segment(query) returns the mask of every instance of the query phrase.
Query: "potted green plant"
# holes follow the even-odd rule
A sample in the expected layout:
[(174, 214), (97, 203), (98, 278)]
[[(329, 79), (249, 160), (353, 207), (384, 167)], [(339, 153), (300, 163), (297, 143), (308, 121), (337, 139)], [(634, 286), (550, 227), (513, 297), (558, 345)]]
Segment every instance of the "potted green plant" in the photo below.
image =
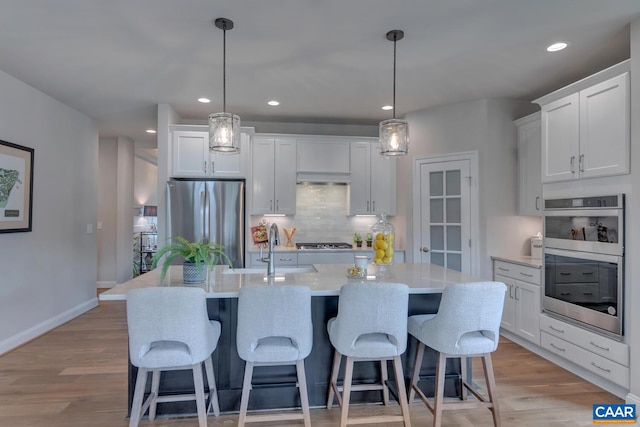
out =
[(367, 233), (366, 238), (367, 247), (372, 247), (373, 237), (372, 233)]
[(362, 247), (362, 238), (360, 234), (356, 232), (355, 234), (354, 232), (354, 242), (355, 242), (357, 247)]
[(188, 241), (188, 240), (180, 236), (173, 238), (174, 242), (160, 249), (154, 256), (152, 262), (152, 268), (156, 268), (160, 260), (165, 257), (161, 268), (160, 283), (162, 283), (166, 275), (168, 269), (174, 259), (179, 256), (183, 257), (183, 280), (185, 284), (199, 284), (204, 282), (206, 278), (206, 268), (211, 269), (223, 259), (231, 267), (231, 263), (224, 250), (224, 246), (217, 243), (200, 240), (195, 242)]

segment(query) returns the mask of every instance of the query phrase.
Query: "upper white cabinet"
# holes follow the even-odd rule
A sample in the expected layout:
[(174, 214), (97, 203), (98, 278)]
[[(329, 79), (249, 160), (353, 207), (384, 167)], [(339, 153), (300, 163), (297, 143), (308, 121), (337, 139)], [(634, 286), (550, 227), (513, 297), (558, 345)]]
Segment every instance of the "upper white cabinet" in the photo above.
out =
[(257, 136), (253, 140), (252, 161), (252, 194), (251, 213), (256, 215), (267, 214), (277, 214), (294, 215), (296, 208), (296, 140), (292, 138), (277, 138)]
[(251, 135), (245, 132), (241, 132), (241, 144), (239, 153), (227, 154), (216, 152), (211, 152), (208, 145), (209, 141), (208, 130), (203, 126), (197, 127), (193, 126), (181, 127), (172, 127), (172, 177), (180, 177), (209, 178), (213, 177), (228, 178), (241, 178), (246, 177)]
[(350, 215), (376, 215), (384, 213), (391, 215), (396, 215), (396, 158), (384, 158), (379, 154), (378, 145), (372, 141), (358, 141), (350, 143), (350, 163), (351, 177), (350, 200)]
[(629, 157), (630, 151), (630, 89), (629, 62), (626, 61), (602, 72), (534, 101), (541, 104), (542, 153), (542, 182), (546, 183), (576, 179), (609, 176), (629, 173), (630, 169)]
[(540, 113), (538, 112), (514, 121), (517, 128), (518, 142), (518, 177), (519, 213), (521, 215), (540, 216), (542, 207), (541, 155), (541, 128)]

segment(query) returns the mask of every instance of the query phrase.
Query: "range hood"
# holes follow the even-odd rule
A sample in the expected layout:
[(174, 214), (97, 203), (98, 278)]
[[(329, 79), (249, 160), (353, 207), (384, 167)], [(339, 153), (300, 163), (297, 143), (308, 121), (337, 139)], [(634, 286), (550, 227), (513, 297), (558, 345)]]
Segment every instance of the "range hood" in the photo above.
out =
[(324, 172), (297, 172), (297, 183), (326, 183), (347, 184), (351, 183), (351, 173)]

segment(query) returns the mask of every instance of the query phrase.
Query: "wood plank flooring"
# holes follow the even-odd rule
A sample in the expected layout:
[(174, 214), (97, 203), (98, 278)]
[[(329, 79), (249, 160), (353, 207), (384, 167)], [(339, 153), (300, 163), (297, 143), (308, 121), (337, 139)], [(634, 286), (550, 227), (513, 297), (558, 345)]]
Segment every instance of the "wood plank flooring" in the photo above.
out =
[[(128, 425), (126, 417), (127, 382), (127, 338), (125, 304), (121, 302), (101, 302), (98, 307), (50, 332), (0, 357), (0, 427), (124, 427)], [(591, 409), (593, 403), (623, 403), (623, 401), (513, 343), (502, 338), (498, 349), (493, 355), (502, 426), (592, 426)], [(487, 409), (444, 413), (444, 427), (492, 426), (491, 414)], [(311, 414), (313, 426), (324, 427), (339, 425), (339, 408), (331, 409), (312, 409)], [(421, 403), (416, 402), (410, 405), (412, 426), (431, 426), (432, 416)], [(140, 426), (173, 427), (197, 426), (197, 418), (141, 421)], [(351, 408), (351, 414), (399, 413), (398, 404), (387, 407), (376, 405)], [(236, 414), (208, 418), (208, 426), (237, 426)], [(262, 424), (275, 427), (302, 426), (301, 422)], [(474, 363), (474, 378), (481, 378), (480, 363)]]

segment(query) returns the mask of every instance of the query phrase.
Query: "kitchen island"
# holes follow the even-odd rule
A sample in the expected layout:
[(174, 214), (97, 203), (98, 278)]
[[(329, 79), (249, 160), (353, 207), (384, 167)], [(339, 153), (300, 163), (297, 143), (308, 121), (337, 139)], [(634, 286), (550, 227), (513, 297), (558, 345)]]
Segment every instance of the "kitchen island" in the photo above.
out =
[[(310, 286), (312, 294), (312, 316), (314, 337), (312, 353), (305, 360), (309, 399), (311, 407), (325, 406), (333, 352), (326, 329), (327, 321), (337, 314), (339, 289), (347, 283), (390, 282), (407, 284), (409, 288), (409, 315), (431, 313), (436, 313), (440, 302), (441, 293), (448, 284), (481, 281), (476, 278), (432, 264), (398, 264), (382, 267), (369, 265), (367, 278), (355, 279), (347, 277), (347, 264), (320, 264), (307, 268), (276, 269), (276, 276), (266, 277), (266, 269), (230, 269), (226, 266), (217, 266), (209, 275), (205, 284), (200, 286), (207, 293), (209, 317), (222, 323), (222, 333), (213, 360), (222, 412), (238, 412), (245, 362), (239, 358), (236, 349), (237, 299), (239, 289), (244, 286), (279, 284), (296, 284)], [(255, 372), (249, 409), (290, 408), (300, 406), (297, 389), (291, 386), (296, 380), (295, 366), (263, 367)], [(164, 282), (159, 284), (157, 269), (113, 288), (99, 295), (101, 300), (126, 300), (126, 294), (130, 289), (154, 286), (182, 286), (182, 266), (171, 266)], [(160, 386), (162, 392), (188, 393), (193, 390), (191, 374), (186, 371), (164, 372)], [(427, 395), (433, 395), (435, 364), (435, 355), (427, 349), (421, 372), (421, 386)], [(167, 402), (158, 405), (158, 415), (181, 416), (196, 413), (194, 402)], [(371, 382), (380, 378), (379, 364), (364, 362), (354, 365), (354, 381)], [(447, 365), (446, 396), (459, 396), (459, 361), (449, 360)], [(412, 372), (417, 343), (412, 337), (402, 358), (406, 380)], [(379, 390), (353, 393), (352, 402), (379, 402), (381, 398)], [(131, 404), (137, 369), (129, 365), (129, 409)]]

